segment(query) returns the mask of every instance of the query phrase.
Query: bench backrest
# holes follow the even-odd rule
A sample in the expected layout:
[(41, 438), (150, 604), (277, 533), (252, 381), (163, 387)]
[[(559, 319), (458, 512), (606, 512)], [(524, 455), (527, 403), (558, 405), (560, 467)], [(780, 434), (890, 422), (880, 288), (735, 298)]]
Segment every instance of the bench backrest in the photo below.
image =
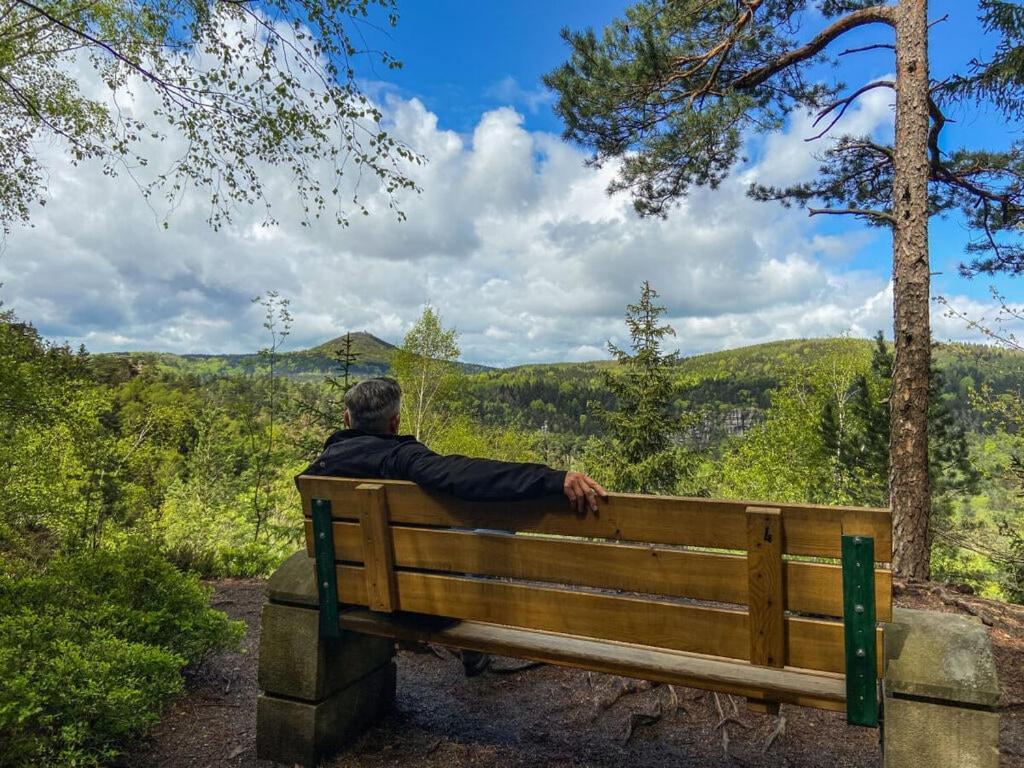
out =
[[(594, 513), (577, 517), (560, 497), (513, 503), (468, 502), (425, 492), (413, 483), (304, 476), (298, 480), (306, 516), (306, 541), (310, 557), (314, 554), (312, 499), (329, 501), (339, 601), (382, 611), (403, 611), (481, 621), (729, 658), (772, 667), (788, 667), (844, 673), (843, 572), (839, 563), (842, 535), (871, 537), (874, 548), (875, 611), (878, 622), (892, 618), (891, 575), (885, 565), (892, 557), (890, 510), (614, 494)], [(877, 660), (881, 666), (881, 630), (877, 630)]]

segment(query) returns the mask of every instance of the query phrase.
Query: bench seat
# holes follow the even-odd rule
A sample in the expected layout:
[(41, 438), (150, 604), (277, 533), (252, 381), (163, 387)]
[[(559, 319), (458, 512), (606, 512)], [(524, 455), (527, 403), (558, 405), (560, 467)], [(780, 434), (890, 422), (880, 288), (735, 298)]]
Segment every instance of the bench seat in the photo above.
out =
[(429, 642), (452, 648), (477, 651), (646, 680), (722, 692), (756, 699), (767, 693), (774, 700), (805, 706), (838, 710), (845, 709), (846, 690), (844, 675), (816, 671), (756, 666), (746, 662), (645, 646), (466, 620), (454, 621), (437, 617), (403, 613), (385, 614), (360, 608), (341, 611), (339, 618), (343, 630), (411, 642)]

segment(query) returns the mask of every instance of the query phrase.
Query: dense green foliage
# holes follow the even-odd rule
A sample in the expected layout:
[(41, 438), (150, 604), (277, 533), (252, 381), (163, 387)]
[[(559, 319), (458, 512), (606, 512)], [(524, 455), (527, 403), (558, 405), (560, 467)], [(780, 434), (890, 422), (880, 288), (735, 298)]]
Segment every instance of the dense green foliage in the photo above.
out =
[(209, 593), (194, 577), (185, 576), (147, 546), (135, 542), (119, 549), (59, 556), (39, 571), (18, 576), (0, 573), (0, 695), (0, 765), (6, 768), (38, 766), (87, 766), (104, 764), (131, 738), (139, 736), (158, 719), (164, 701), (182, 687), (181, 668), (201, 660), (210, 650), (231, 646), (241, 638), (242, 626), (207, 608)]
[[(48, 344), (8, 313), (0, 322), (0, 663), (17, 673), (0, 678), (0, 741), (11, 743), (9, 765), (97, 765), (156, 719), (162, 703), (180, 687), (180, 669), (232, 640), (237, 630), (205, 606), (205, 594), (185, 571), (207, 576), (266, 574), (301, 544), (301, 512), (292, 478), (314, 457), (339, 418), (337, 382), (287, 374), (289, 357), (271, 337), (258, 366), (209, 369), (206, 362), (138, 355), (96, 355)], [(877, 340), (836, 339), (781, 342), (676, 360), (665, 354), (653, 294), (630, 312), (638, 334), (620, 361), (459, 372), (428, 440), (438, 452), (535, 461), (588, 471), (613, 490), (645, 489), (678, 494), (855, 504), (885, 504), (889, 346)], [(936, 575), (993, 596), (1024, 600), (1024, 355), (983, 346), (938, 345), (933, 383), (932, 466), (936, 488), (932, 563)], [(657, 473), (629, 472), (655, 455)]]
[(595, 402), (590, 405), (592, 411), (605, 428), (605, 438), (589, 440), (584, 461), (594, 473), (600, 474), (610, 486), (622, 491), (645, 493), (670, 493), (675, 489), (686, 466), (683, 450), (673, 442), (682, 431), (682, 419), (672, 410), (673, 370), (678, 354), (664, 352), (663, 345), (666, 337), (676, 335), (672, 327), (659, 321), (667, 308), (656, 303), (658, 293), (645, 280), (638, 303), (627, 305), (625, 322), (631, 339), (631, 351), (625, 351), (609, 342), (608, 349), (617, 363), (616, 368), (603, 371), (602, 381), (615, 403), (613, 410)]

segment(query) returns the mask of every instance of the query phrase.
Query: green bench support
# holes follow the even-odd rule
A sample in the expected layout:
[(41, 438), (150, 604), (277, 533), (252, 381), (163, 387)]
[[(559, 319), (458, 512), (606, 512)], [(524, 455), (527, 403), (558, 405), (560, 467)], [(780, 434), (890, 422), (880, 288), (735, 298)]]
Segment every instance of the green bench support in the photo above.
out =
[(877, 728), (879, 720), (876, 639), (876, 617), (874, 571), (874, 543), (871, 537), (845, 534), (842, 538), (842, 552), (847, 720), (850, 724)]

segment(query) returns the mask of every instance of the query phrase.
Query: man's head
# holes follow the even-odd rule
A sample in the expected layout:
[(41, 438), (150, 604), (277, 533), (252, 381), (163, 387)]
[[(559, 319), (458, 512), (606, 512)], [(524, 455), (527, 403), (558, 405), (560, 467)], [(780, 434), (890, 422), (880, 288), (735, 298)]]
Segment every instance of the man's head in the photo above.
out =
[(371, 434), (398, 434), (401, 391), (397, 382), (390, 378), (381, 377), (364, 380), (352, 387), (344, 396), (346, 408), (344, 420), (347, 427)]

